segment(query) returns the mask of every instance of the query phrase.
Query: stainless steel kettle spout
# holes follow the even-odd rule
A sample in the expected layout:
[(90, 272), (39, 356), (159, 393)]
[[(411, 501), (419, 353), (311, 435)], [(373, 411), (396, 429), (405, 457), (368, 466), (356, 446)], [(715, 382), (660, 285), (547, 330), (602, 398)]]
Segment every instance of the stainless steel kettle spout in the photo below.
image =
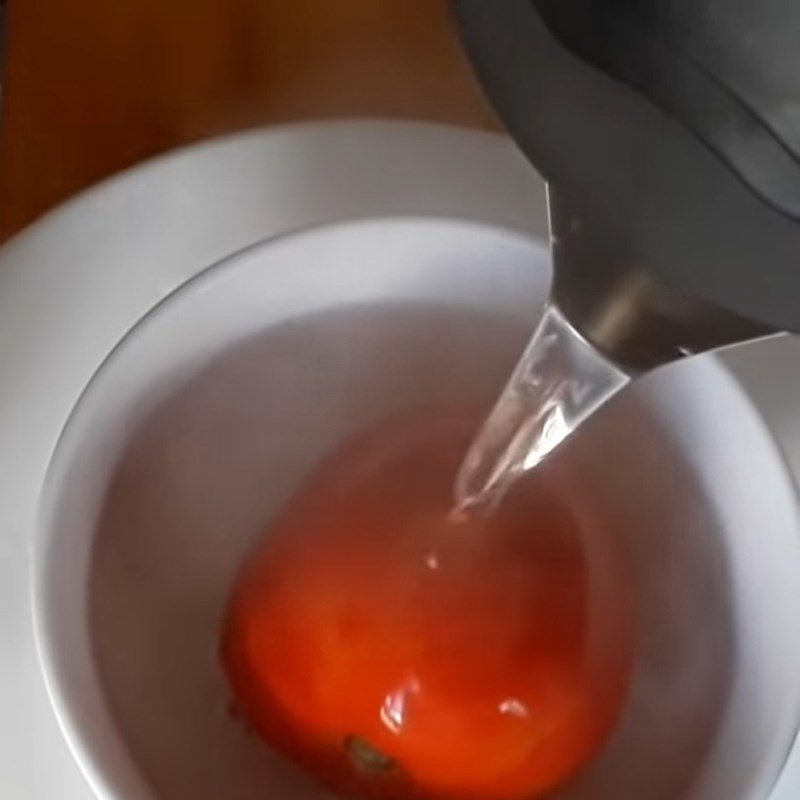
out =
[(656, 277), (657, 273), (604, 242), (575, 208), (556, 189), (549, 187), (548, 195), (554, 275), (553, 284), (553, 300), (580, 335), (609, 359), (633, 375), (684, 357), (775, 334), (780, 331), (736, 314), (699, 297), (671, 287)]

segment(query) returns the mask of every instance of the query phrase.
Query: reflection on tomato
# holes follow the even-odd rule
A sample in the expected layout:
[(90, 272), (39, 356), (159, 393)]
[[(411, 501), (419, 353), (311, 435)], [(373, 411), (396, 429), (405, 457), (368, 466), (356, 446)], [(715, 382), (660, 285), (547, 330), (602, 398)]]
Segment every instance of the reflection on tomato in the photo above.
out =
[(538, 796), (571, 778), (600, 748), (618, 716), (628, 676), (631, 652), (629, 606), (618, 561), (607, 558), (598, 568), (587, 555), (586, 538), (593, 535), (549, 488), (530, 486), (515, 493), (489, 521), (453, 522), (448, 515), (452, 476), (466, 440), (460, 432), (421, 424), (405, 424), (364, 439), (334, 456), (291, 503), (245, 567), (233, 593), (223, 640), (223, 663), (241, 711), (266, 741), (335, 789), (360, 797), (513, 800)]

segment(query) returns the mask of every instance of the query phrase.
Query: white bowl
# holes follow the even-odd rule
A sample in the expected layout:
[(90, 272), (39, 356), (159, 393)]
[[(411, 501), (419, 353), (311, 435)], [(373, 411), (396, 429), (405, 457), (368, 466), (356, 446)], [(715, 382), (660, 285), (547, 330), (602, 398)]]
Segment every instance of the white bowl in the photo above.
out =
[[(34, 555), (34, 602), (37, 639), (48, 689), (67, 740), (98, 796), (106, 800), (244, 800), (255, 797), (316, 798), (327, 794), (249, 737), (227, 714), (227, 690), (216, 660), (220, 621), (230, 584), (244, 553), (272, 515), (323, 454), (351, 433), (410, 406), (488, 400), (499, 390), (539, 313), (549, 285), (549, 259), (542, 245), (504, 231), (456, 221), (387, 219), (328, 226), (259, 244), (212, 268), (169, 297), (135, 327), (102, 366), (76, 406), (54, 455), (42, 499), (42, 518)], [(559, 796), (573, 800), (763, 800), (780, 771), (800, 719), (800, 524), (794, 488), (779, 452), (744, 394), (713, 358), (697, 358), (644, 379), (596, 418), (561, 454), (622, 512), (619, 534), (634, 567), (640, 645), (628, 706), (611, 743), (587, 772)]]

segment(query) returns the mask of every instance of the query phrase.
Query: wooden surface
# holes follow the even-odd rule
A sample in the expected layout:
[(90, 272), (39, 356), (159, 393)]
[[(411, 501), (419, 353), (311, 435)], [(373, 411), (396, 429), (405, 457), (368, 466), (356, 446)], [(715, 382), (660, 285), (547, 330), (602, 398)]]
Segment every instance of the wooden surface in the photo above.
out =
[(0, 151), (0, 237), (5, 238), (57, 203), (100, 178), (156, 153), (184, 143), (231, 130), (271, 122), (335, 116), (402, 116), (488, 127), (495, 124), (464, 59), (445, 0), (103, 0), (18, 0), (10, 3)]

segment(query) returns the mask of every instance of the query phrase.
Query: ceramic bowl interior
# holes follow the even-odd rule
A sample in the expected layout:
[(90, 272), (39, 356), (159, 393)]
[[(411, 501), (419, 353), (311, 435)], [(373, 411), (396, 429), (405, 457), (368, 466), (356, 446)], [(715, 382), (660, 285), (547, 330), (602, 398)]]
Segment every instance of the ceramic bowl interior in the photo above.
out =
[[(401, 219), (360, 222), (312, 230), (256, 246), (199, 276), (147, 316), (109, 357), (81, 398), (57, 447), (42, 501), (42, 523), (35, 556), (37, 636), (48, 686), (67, 739), (99, 797), (110, 800), (247, 800), (265, 797), (311, 800), (328, 794), (262, 746), (230, 716), (228, 692), (217, 659), (221, 620), (230, 587), (243, 556), (287, 498), (325, 453), (356, 431), (410, 408), (486, 403), (499, 391), (540, 312), (550, 283), (546, 248), (509, 232), (454, 221)], [(623, 718), (607, 748), (585, 774), (558, 796), (564, 800), (748, 800), (765, 797), (788, 751), (800, 709), (800, 558), (795, 495), (780, 456), (743, 392), (712, 358), (701, 358), (647, 377), (601, 413), (558, 457), (619, 509), (618, 541), (632, 564), (638, 638), (636, 668)]]

